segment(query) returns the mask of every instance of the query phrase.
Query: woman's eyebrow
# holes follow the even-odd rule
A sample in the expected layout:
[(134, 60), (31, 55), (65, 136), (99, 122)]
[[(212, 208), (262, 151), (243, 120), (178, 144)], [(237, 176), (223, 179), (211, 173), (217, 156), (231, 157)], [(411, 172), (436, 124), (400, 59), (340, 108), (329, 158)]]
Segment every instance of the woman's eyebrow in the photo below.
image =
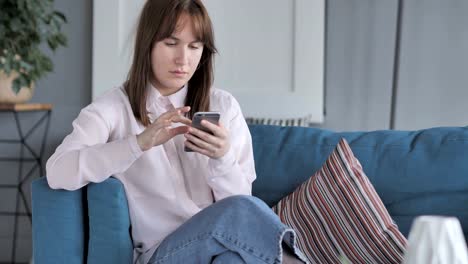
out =
[[(180, 39), (174, 36), (171, 36), (167, 38), (169, 38), (169, 39), (177, 41), (180, 41)], [(202, 43), (202, 41), (198, 39), (195, 40), (189, 43), (191, 44), (198, 43)]]

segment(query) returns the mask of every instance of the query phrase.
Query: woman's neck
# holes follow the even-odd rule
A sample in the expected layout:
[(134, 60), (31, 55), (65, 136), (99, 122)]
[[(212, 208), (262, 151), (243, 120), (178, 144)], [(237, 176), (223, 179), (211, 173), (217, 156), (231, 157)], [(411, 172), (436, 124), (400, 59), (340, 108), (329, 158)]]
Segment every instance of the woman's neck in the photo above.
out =
[(152, 86), (163, 96), (169, 96), (176, 93), (181, 90), (184, 86), (183, 86), (179, 88), (169, 88), (158, 85), (156, 85), (154, 81), (151, 81)]

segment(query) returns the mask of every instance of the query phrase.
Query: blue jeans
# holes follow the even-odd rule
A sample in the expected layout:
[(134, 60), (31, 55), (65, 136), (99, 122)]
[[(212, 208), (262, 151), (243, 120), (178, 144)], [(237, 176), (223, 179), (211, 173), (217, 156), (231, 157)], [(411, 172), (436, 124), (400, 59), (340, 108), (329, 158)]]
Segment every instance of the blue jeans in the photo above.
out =
[(240, 195), (226, 198), (211, 205), (195, 215), (167, 237), (163, 241), (153, 255), (149, 262), (150, 264), (163, 263), (221, 263), (225, 264), (236, 263), (281, 263), (282, 257), (282, 242), (286, 243), (298, 257), (305, 261), (302, 253), (296, 248), (295, 235), (294, 231), (282, 223), (276, 214), (261, 200), (251, 196)]

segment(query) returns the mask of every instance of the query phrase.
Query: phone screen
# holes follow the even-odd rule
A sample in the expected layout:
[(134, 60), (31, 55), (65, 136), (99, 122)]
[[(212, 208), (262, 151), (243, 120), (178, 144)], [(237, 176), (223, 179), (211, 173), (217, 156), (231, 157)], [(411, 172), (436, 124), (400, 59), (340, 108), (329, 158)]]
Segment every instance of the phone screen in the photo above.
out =
[[(212, 134), (207, 128), (201, 125), (201, 120), (206, 120), (212, 123), (217, 125), (219, 122), (220, 117), (220, 113), (218, 112), (198, 112), (196, 113), (195, 113), (193, 118), (192, 121), (192, 127), (194, 127), (198, 129), (206, 132)], [(183, 149), (188, 152), (191, 152), (194, 151), (187, 147)]]

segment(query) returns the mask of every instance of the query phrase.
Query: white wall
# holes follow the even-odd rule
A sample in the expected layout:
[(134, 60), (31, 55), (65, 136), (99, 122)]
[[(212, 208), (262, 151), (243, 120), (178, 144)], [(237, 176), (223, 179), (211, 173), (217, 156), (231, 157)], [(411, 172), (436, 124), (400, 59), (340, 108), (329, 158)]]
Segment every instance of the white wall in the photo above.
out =
[[(312, 122), (319, 123), (323, 121), (324, 38), (324, 0), (296, 0), (292, 1), (276, 0), (204, 0), (214, 25), (216, 42), (219, 52), (216, 58), (215, 86), (230, 92), (237, 98), (246, 117), (285, 118), (302, 118), (308, 116)], [(99, 32), (93, 39), (93, 99), (104, 91), (122, 83), (126, 77), (130, 64), (133, 36), (136, 20), (144, 2), (143, 0), (133, 1), (120, 0), (109, 6), (108, 0), (95, 0), (94, 5), (94, 32)]]
[(400, 129), (417, 129), (432, 126), (468, 126), (468, 1), (460, 0), (443, 1), (431, 0), (424, 1), (404, 1), (402, 38), (399, 88), (396, 117), (396, 127)]
[(220, 53), (216, 60), (215, 85), (231, 92), (239, 101), (246, 117), (283, 119), (284, 118), (302, 118), (309, 115), (312, 122), (321, 123), (323, 119), (324, 47), (325, 5), (324, 0), (295, 0), (291, 1), (277, 0), (236, 0), (204, 0), (212, 19), (215, 31), (216, 43)]

